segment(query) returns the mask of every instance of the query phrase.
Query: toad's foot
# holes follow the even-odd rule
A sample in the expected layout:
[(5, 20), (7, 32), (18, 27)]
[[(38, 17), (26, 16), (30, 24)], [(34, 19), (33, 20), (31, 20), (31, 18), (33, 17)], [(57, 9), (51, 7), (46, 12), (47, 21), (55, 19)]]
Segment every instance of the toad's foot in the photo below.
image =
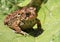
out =
[(27, 36), (25, 35), (29, 35), (29, 34), (23, 31), (19, 31), (21, 32), (17, 32), (15, 33), (21, 34)]

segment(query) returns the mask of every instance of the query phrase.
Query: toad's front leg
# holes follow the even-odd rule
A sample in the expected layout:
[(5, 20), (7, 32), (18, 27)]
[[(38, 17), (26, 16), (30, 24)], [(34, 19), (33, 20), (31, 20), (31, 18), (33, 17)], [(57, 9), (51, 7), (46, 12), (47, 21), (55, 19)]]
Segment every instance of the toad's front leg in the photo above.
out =
[(37, 31), (37, 35), (41, 34), (44, 30), (43, 29), (41, 26), (41, 23), (39, 19), (37, 19), (37, 28), (38, 26)]
[(37, 19), (37, 26), (39, 31), (43, 31), (42, 26), (41, 28), (41, 23), (39, 19)]
[(42, 29), (40, 20), (38, 19), (36, 19), (37, 27), (36, 31), (35, 29), (35, 35), (34, 33), (35, 37), (36, 37), (42, 33), (43, 33), (44, 30)]
[(20, 21), (15, 21), (12, 25), (13, 29), (17, 32), (15, 33), (19, 33), (23, 35), (28, 35), (26, 32), (22, 31), (20, 27), (18, 26), (19, 22)]

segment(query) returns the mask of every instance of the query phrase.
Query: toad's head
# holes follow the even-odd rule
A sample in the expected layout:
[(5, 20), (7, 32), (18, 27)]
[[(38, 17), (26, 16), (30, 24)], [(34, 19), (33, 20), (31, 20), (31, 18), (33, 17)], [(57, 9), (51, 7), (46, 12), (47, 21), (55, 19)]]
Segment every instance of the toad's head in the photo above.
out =
[(22, 8), (18, 15), (21, 17), (21, 20), (24, 20), (22, 19), (27, 20), (35, 19), (37, 16), (36, 12), (36, 8), (32, 7), (26, 8), (27, 7), (23, 8)]

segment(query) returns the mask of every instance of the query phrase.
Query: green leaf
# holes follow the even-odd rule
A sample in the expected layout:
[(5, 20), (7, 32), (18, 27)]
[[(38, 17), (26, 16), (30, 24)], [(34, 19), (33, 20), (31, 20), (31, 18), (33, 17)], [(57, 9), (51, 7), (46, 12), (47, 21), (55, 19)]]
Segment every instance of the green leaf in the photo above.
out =
[[(58, 34), (60, 35), (59, 33), (60, 33), (60, 14), (59, 14), (60, 13), (59, 10), (60, 10), (60, 7), (59, 4), (60, 4), (59, 2), (59, 0), (49, 0), (47, 2), (45, 5), (42, 5), (42, 7), (38, 14), (39, 14), (38, 19), (40, 17), (41, 23), (42, 23), (42, 28), (45, 30), (43, 34), (36, 38), (36, 42), (60, 42), (59, 40), (60, 38), (59, 37)], [(56, 36), (57, 38), (52, 38)], [(57, 33), (58, 33), (58, 34)], [(56, 35), (57, 35), (57, 36)], [(58, 39), (57, 38), (58, 38)], [(54, 40), (53, 40), (54, 39)]]
[[(38, 19), (40, 19), (42, 25), (42, 27), (44, 29), (44, 32), (40, 35), (38, 37), (34, 37), (30, 35), (29, 36), (24, 36), (20, 34), (17, 34), (11, 29), (8, 26), (4, 25), (4, 19), (5, 19), (6, 15), (3, 14), (10, 12), (10, 11), (14, 11), (15, 9), (18, 8), (18, 7), (15, 8), (14, 5), (12, 5), (12, 8), (9, 8), (9, 5), (11, 5), (10, 2), (9, 5), (6, 5), (6, 4), (2, 4), (3, 2), (1, 2), (1, 0), (0, 0), (1, 4), (0, 4), (1, 7), (0, 7), (0, 42), (60, 42), (60, 0), (48, 0), (46, 4), (42, 4), (41, 9), (39, 10), (39, 12), (38, 12)], [(31, 1), (26, 0), (22, 2), (24, 4), (20, 5), (22, 7), (26, 5)], [(11, 9), (7, 11), (7, 10), (5, 10), (6, 7), (8, 7), (8, 8)], [(6, 6), (2, 8), (2, 6)], [(4, 2), (5, 3), (5, 2)]]
[(30, 0), (27, 0), (23, 1), (23, 2), (18, 4), (18, 6), (22, 7), (27, 5), (32, 1)]

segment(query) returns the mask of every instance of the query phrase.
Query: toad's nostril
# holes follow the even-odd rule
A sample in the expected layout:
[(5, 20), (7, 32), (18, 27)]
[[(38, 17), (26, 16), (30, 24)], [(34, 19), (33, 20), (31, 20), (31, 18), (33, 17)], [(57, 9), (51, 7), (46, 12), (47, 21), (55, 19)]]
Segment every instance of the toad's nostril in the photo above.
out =
[(26, 13), (26, 16), (29, 17), (30, 15), (30, 13)]

